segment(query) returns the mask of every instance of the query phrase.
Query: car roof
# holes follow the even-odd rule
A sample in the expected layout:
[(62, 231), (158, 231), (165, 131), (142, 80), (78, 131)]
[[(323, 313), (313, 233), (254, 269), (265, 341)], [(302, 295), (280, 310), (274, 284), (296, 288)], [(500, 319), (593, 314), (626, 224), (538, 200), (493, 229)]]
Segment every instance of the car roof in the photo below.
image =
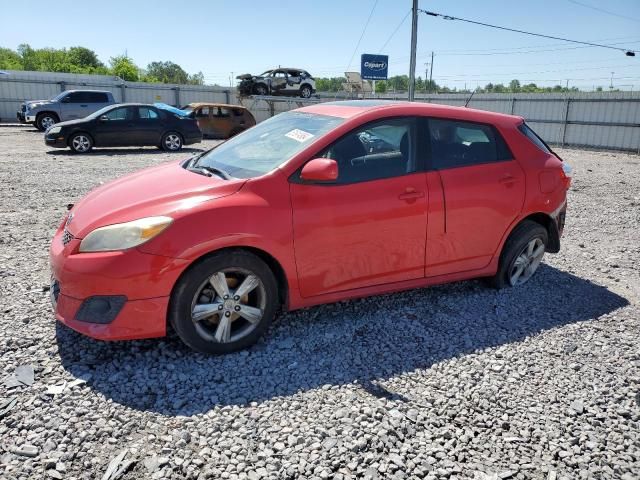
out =
[(522, 117), (464, 107), (458, 107), (432, 103), (389, 100), (379, 100), (353, 100), (329, 102), (315, 104), (298, 109), (297, 111), (338, 117), (346, 119), (367, 113), (377, 111), (391, 114), (431, 116), (489, 123), (504, 124), (517, 124), (523, 121)]
[(60, 93), (64, 93), (81, 92), (102, 93), (112, 93), (112, 92), (105, 90), (85, 89), (73, 89), (71, 90), (64, 90), (66, 91)]
[(186, 106), (196, 108), (204, 106), (209, 106), (229, 108), (239, 109), (246, 110), (246, 107), (238, 105), (228, 104), (223, 103), (205, 102), (192, 102), (194, 103), (190, 103)]

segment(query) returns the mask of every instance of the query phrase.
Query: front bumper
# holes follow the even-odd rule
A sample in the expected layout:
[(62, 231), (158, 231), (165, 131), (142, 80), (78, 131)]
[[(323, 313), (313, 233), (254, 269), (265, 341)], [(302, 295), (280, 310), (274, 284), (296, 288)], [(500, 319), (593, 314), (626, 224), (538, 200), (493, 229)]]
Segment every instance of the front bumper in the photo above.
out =
[(36, 116), (34, 115), (25, 115), (25, 122), (28, 123), (35, 123), (36, 121)]
[(19, 122), (22, 123), (27, 123), (26, 120), (24, 112), (23, 113), (20, 109), (16, 112), (16, 116)]
[[(82, 334), (101, 340), (122, 340), (160, 337), (166, 335), (166, 320), (170, 293), (179, 276), (189, 263), (184, 260), (143, 253), (136, 249), (114, 252), (78, 253), (80, 239), (73, 238), (64, 246), (62, 239), (64, 231), (62, 224), (53, 238), (49, 253), (52, 276), (52, 302), (57, 320)], [(95, 299), (118, 299), (117, 311), (107, 318), (97, 310), (86, 307)]]
[(63, 135), (57, 134), (52, 135), (48, 134), (45, 134), (44, 139), (45, 144), (52, 147), (59, 148), (67, 148), (67, 143), (66, 139)]

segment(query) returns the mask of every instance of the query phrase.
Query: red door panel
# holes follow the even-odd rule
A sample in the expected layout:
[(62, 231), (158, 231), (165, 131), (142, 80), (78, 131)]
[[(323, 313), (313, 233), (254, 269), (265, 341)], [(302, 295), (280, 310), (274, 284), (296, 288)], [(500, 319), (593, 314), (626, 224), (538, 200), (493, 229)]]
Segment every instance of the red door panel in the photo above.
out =
[(512, 160), (442, 170), (429, 173), (429, 180), (436, 190), (439, 184), (441, 192), (444, 202), (445, 222), (434, 222), (429, 231), (426, 259), (426, 276), (434, 276), (482, 268), (488, 265), (495, 252), (506, 230), (520, 212), (524, 201), (525, 191), (525, 179), (523, 171), (516, 161)]
[(290, 183), (293, 212), (294, 244), (299, 286), (302, 296), (306, 297), (380, 284), (424, 277), (424, 270), (427, 215), (427, 192), (424, 173), (352, 184), (328, 186)]

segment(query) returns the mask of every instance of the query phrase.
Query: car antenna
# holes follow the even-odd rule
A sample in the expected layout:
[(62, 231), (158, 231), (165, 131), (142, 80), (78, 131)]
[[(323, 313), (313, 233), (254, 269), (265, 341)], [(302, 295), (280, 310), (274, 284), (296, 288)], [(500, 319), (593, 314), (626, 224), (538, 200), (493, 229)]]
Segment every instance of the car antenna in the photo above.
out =
[(474, 90), (466, 101), (464, 107), (466, 108), (471, 100), (476, 91), (477, 90)]

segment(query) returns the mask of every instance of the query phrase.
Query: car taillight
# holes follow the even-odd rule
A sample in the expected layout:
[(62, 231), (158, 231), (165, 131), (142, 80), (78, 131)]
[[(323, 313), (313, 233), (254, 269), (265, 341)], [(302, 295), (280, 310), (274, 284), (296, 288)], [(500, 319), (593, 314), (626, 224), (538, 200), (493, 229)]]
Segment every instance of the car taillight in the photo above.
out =
[(565, 162), (562, 162), (562, 168), (560, 172), (561, 178), (564, 185), (567, 190), (569, 189), (571, 184), (572, 178), (572, 167)]

